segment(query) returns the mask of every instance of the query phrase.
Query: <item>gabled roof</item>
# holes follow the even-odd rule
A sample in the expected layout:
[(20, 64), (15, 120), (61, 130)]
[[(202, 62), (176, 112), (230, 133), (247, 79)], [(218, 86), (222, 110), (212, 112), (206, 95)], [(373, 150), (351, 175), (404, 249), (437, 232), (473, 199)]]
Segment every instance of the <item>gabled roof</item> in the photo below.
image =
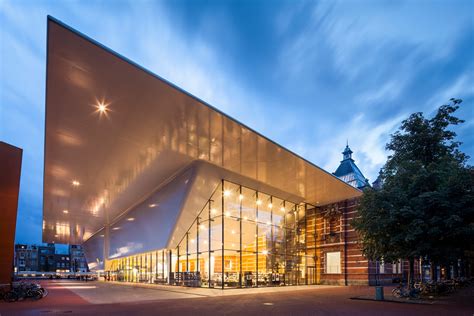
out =
[(368, 185), (367, 179), (365, 177), (357, 166), (352, 158), (352, 151), (347, 144), (346, 147), (342, 154), (343, 154), (343, 159), (334, 174), (336, 176), (347, 183), (353, 186), (358, 188), (362, 188)]

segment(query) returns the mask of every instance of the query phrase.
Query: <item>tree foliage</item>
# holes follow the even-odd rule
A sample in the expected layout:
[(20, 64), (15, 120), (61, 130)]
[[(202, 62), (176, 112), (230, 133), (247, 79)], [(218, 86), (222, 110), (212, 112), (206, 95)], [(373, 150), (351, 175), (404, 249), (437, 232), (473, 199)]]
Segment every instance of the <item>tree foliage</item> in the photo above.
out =
[(358, 218), (353, 221), (353, 225), (360, 235), (363, 251), (370, 260), (394, 261), (401, 258), (411, 260), (422, 257), (439, 262), (448, 262), (462, 257), (465, 250), (471, 248), (474, 237), (474, 198), (473, 194), (474, 172), (472, 167), (467, 164), (468, 157), (458, 149), (461, 143), (456, 140), (456, 133), (449, 128), (465, 121), (453, 116), (462, 101), (458, 99), (451, 99), (451, 103), (440, 107), (432, 118), (428, 119), (421, 113), (415, 113), (402, 122), (400, 129), (392, 135), (386, 149), (392, 151), (380, 174), (384, 186), (379, 190), (367, 189), (361, 199)]

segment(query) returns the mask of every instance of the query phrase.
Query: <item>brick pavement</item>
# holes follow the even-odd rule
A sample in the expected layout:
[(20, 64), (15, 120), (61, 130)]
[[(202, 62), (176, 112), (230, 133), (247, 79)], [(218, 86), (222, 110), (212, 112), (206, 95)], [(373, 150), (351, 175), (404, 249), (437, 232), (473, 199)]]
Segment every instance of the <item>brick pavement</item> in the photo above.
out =
[[(202, 315), (340, 315), (465, 315), (473, 316), (474, 312), (473, 288), (463, 290), (455, 297), (439, 299), (438, 304), (428, 305), (351, 300), (350, 297), (368, 295), (374, 292), (373, 288), (363, 286), (353, 287), (317, 287), (301, 289), (289, 288), (287, 292), (280, 289), (273, 291), (252, 290), (251, 294), (232, 293), (229, 289), (225, 295), (217, 295), (201, 296), (187, 293), (187, 290), (180, 291), (179, 286), (162, 289), (150, 289), (112, 284), (100, 284), (103, 282), (71, 283), (44, 282), (50, 293), (47, 297), (39, 301), (26, 301), (15, 303), (0, 303), (0, 315), (57, 315), (61, 314), (76, 315), (181, 315), (185, 314)], [(88, 292), (94, 294), (83, 294)]]

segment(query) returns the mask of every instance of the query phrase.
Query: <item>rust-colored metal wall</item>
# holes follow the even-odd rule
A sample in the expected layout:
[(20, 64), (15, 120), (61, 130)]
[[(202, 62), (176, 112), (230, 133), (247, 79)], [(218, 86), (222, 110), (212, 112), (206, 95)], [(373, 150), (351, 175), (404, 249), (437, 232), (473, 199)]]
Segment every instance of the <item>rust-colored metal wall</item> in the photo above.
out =
[(19, 190), (22, 158), (22, 149), (13, 146), (0, 141), (0, 285), (10, 283), (13, 272), (14, 246), (17, 212)]

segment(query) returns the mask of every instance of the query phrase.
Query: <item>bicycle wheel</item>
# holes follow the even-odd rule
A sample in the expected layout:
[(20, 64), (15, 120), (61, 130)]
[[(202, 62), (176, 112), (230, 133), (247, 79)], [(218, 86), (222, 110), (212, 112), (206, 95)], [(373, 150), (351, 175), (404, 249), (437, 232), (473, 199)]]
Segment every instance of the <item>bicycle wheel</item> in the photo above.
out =
[(38, 300), (42, 298), (43, 297), (43, 293), (39, 290), (33, 290), (30, 294), (32, 299), (34, 300)]
[(398, 298), (402, 297), (401, 296), (401, 289), (397, 288), (393, 288), (395, 289), (392, 289), (392, 295)]
[(18, 296), (15, 292), (11, 291), (10, 291), (6, 293), (5, 292), (4, 299), (7, 302), (13, 302), (18, 300)]

